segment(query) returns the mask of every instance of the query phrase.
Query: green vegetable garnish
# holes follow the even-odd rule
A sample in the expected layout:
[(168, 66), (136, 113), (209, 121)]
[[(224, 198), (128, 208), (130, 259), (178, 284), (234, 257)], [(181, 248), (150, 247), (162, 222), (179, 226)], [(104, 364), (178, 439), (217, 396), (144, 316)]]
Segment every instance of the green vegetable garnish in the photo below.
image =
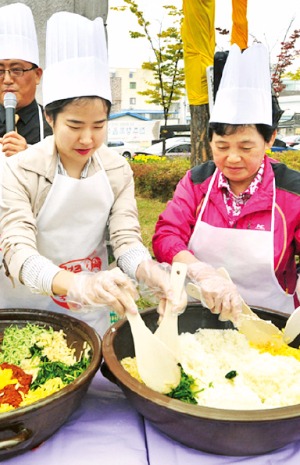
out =
[(47, 381), (54, 378), (59, 377), (64, 384), (68, 384), (75, 380), (83, 371), (85, 371), (90, 362), (87, 358), (82, 358), (82, 360), (78, 362), (71, 366), (69, 366), (61, 362), (56, 362), (44, 361), (39, 368), (38, 375), (31, 385), (31, 389), (34, 390)]
[[(88, 366), (90, 362), (89, 351), (83, 352), (80, 360), (67, 364), (71, 357), (62, 358), (57, 361), (50, 360), (45, 354), (44, 350), (47, 345), (47, 335), (54, 335), (54, 329), (36, 325), (32, 325), (28, 323), (25, 327), (19, 327), (13, 324), (5, 329), (0, 354), (0, 363), (7, 362), (18, 366), (27, 361), (29, 362), (27, 368), (31, 368), (30, 363), (37, 369), (37, 374), (31, 385), (30, 389), (34, 390), (42, 385), (50, 379), (56, 378), (60, 378), (64, 384), (68, 384), (75, 380)], [(43, 336), (45, 341), (42, 345), (41, 340)], [(53, 342), (50, 337), (50, 346)]]
[(237, 372), (234, 370), (232, 370), (228, 372), (225, 376), (225, 378), (230, 379), (232, 379), (237, 376)]
[(194, 378), (191, 376), (186, 374), (181, 367), (181, 379), (179, 385), (166, 395), (168, 396), (191, 404), (197, 404), (197, 401), (194, 395), (203, 390), (196, 390), (196, 386)]

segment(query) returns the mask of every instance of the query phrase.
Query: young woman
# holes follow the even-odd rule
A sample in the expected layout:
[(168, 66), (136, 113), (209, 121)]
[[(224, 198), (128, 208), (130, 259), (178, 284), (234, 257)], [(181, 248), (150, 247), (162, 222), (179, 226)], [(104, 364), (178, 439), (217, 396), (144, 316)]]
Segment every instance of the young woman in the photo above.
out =
[[(109, 71), (104, 59), (106, 53), (103, 24), (100, 18), (93, 22), (76, 14), (61, 12), (50, 17), (47, 29), (47, 49), (48, 63), (44, 78), (44, 95), (46, 118), (53, 131), (53, 135), (13, 157), (6, 160), (3, 173), (2, 192), (1, 238), (6, 274), (0, 275), (0, 307), (22, 307), (47, 309), (69, 313), (69, 308), (77, 309), (77, 315), (92, 325), (102, 334), (110, 326), (109, 314), (112, 309), (122, 316), (126, 309), (133, 312), (137, 311), (134, 301), (137, 292), (132, 280), (141, 281), (165, 298), (172, 298), (168, 273), (152, 259), (148, 251), (142, 244), (134, 191), (133, 173), (127, 161), (104, 144), (110, 107)], [(118, 267), (108, 270), (107, 240), (110, 241)], [(81, 45), (85, 40), (85, 47), (75, 47), (76, 40)], [(93, 49), (102, 42), (104, 50)]]

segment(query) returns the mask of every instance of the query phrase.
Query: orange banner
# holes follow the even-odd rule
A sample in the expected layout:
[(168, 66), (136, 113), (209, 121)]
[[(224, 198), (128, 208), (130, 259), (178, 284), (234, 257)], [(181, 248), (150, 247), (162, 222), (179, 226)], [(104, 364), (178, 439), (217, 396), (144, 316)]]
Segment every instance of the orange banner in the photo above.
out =
[(247, 0), (232, 0), (232, 25), (231, 40), (231, 44), (236, 44), (241, 48), (239, 49), (244, 49), (248, 47), (248, 32), (247, 9)]

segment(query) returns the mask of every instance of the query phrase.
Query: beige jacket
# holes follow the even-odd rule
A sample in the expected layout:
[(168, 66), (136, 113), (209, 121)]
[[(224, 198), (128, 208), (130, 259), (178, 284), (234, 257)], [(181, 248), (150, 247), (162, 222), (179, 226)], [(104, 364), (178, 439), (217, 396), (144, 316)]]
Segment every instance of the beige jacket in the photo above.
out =
[[(37, 230), (36, 219), (51, 187), (56, 171), (57, 159), (53, 136), (49, 136), (42, 141), (28, 148), (27, 150), (5, 160), (3, 168), (1, 214), (0, 220), (1, 238), (1, 246), (6, 264), (12, 277), (19, 279), (20, 271), (25, 260), (30, 256), (38, 253), (36, 241)], [(141, 236), (136, 203), (134, 195), (134, 186), (133, 173), (128, 162), (114, 151), (103, 145), (96, 153), (100, 157), (114, 194), (114, 202), (108, 220), (111, 244), (116, 260), (128, 249), (141, 243)], [(102, 168), (93, 156), (88, 172), (88, 177)]]

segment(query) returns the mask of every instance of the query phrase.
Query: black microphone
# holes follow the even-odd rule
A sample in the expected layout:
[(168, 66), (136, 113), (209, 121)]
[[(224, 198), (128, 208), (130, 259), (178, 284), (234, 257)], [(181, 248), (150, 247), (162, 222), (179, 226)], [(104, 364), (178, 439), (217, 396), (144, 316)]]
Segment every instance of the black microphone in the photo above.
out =
[(9, 92), (4, 95), (4, 106), (5, 110), (6, 126), (6, 133), (10, 132), (15, 130), (15, 111), (17, 104), (17, 100), (15, 94), (11, 92)]

